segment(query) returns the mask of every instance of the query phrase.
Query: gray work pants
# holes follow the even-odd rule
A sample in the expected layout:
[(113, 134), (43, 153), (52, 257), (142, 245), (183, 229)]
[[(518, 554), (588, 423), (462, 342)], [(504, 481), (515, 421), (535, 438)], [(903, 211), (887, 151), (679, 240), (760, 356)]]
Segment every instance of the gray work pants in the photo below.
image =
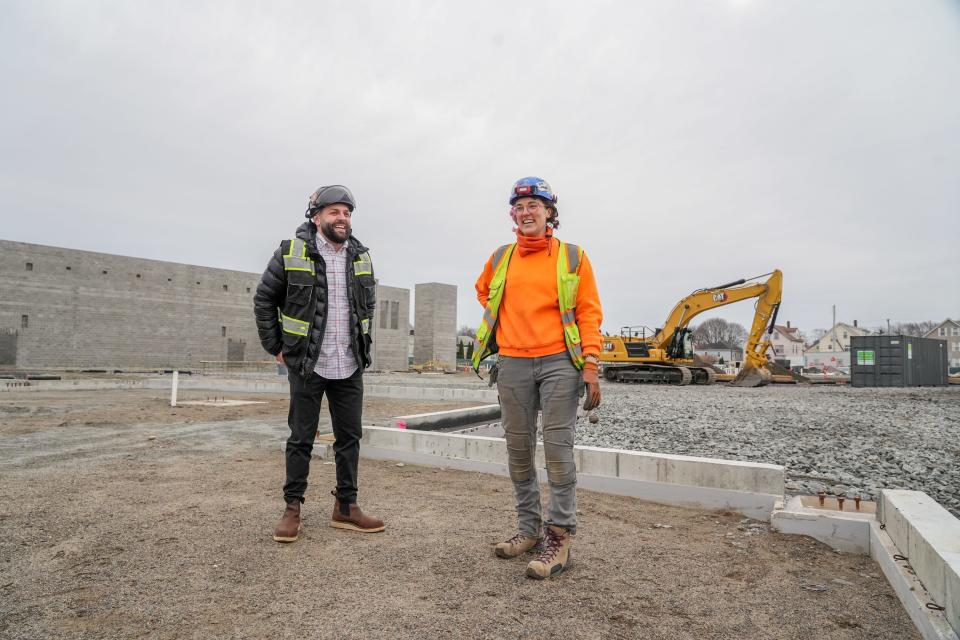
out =
[(546, 523), (566, 528), (574, 534), (576, 529), (576, 470), (573, 452), (578, 395), (581, 373), (572, 363), (568, 354), (562, 353), (544, 357), (522, 358), (501, 356), (498, 385), (508, 456), (509, 471), (515, 490), (519, 532), (527, 536), (540, 537), (542, 522), (540, 496), (535, 464), (537, 441), (537, 412), (541, 409), (545, 459), (550, 492)]

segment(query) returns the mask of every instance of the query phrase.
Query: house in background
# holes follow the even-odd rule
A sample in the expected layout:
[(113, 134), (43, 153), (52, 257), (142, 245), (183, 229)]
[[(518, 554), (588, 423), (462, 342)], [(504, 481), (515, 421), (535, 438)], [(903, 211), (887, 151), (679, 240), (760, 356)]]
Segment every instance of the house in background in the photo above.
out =
[(960, 322), (955, 321), (948, 318), (928, 332), (923, 337), (943, 340), (947, 342), (948, 358), (948, 366), (951, 371), (960, 369)]
[(694, 347), (694, 353), (702, 357), (706, 357), (712, 359), (714, 363), (721, 364), (732, 364), (742, 362), (743, 358), (743, 350), (739, 347), (720, 342), (698, 345)]
[(813, 343), (807, 351), (813, 350), (821, 352), (845, 351), (849, 351), (850, 345), (850, 337), (868, 335), (872, 332), (858, 326), (858, 321), (854, 320), (852, 325), (841, 322), (839, 322), (830, 329), (821, 337)]
[(849, 353), (851, 336), (868, 336), (871, 332), (858, 326), (858, 321), (854, 320), (852, 325), (841, 322), (836, 324), (804, 351), (804, 366), (809, 367), (837, 369), (848, 374), (850, 368), (850, 357)]
[(771, 357), (775, 360), (788, 360), (790, 368), (804, 366), (804, 343), (799, 330), (788, 321), (785, 325), (775, 325), (770, 335), (771, 349)]

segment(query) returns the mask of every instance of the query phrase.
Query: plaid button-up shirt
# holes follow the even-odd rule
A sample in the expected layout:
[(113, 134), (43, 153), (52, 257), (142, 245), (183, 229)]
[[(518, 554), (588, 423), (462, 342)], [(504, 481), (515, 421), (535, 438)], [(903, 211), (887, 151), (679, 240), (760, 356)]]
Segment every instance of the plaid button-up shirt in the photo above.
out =
[(349, 327), (350, 313), (346, 278), (348, 241), (337, 251), (319, 231), (316, 237), (317, 248), (326, 265), (327, 295), (327, 319), (318, 360), (314, 372), (327, 379), (344, 379), (350, 377), (358, 368), (357, 360), (351, 348), (350, 325)]

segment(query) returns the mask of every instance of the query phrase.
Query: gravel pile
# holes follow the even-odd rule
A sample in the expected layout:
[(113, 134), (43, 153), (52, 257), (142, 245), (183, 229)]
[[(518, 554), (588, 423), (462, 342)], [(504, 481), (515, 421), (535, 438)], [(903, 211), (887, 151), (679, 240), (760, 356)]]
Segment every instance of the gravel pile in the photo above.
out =
[(742, 389), (719, 385), (707, 387), (677, 387), (604, 383), (599, 424), (579, 421), (576, 444), (779, 464), (787, 468), (787, 494), (826, 492), (875, 497), (882, 488), (923, 490), (960, 518), (960, 388), (867, 389), (835, 386), (774, 385), (757, 389)]

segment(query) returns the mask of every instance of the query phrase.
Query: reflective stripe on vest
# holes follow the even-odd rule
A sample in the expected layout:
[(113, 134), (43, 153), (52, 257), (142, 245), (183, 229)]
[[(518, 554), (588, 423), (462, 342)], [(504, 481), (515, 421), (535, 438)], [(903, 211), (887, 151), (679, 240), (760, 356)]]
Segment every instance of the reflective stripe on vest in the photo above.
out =
[(488, 299), (481, 322), (476, 335), (472, 362), (475, 370), (479, 368), (479, 362), (492, 353), (490, 342), (495, 330), (497, 314), (503, 293), (508, 263), (517, 244), (510, 244), (499, 247), (493, 254), (491, 263), (494, 271), (489, 287)]
[[(581, 261), (582, 250), (576, 245), (560, 242), (557, 273), (558, 300), (564, 334), (564, 341), (572, 361), (577, 368), (582, 368), (584, 361), (579, 330), (575, 316), (576, 298), (580, 280), (578, 272)], [(472, 363), (475, 370), (479, 370), (479, 363), (493, 352), (489, 344), (495, 332), (499, 307), (503, 296), (508, 265), (516, 244), (502, 246), (495, 251), (492, 258), (494, 273), (490, 283), (487, 303), (476, 337)]]
[(372, 261), (368, 252), (364, 252), (355, 257), (353, 264), (355, 276), (368, 275), (373, 275), (372, 266)]
[[(290, 239), (287, 253), (283, 254), (284, 271), (303, 271), (315, 276), (315, 266), (313, 260), (307, 256), (307, 246), (305, 241), (299, 238)], [(310, 323), (284, 314), (281, 311), (280, 316), (282, 332), (304, 337), (308, 335)]]
[(370, 318), (362, 318), (361, 321), (361, 328), (363, 334), (369, 334), (370, 322)]
[(580, 279), (578, 273), (581, 251), (578, 246), (561, 242), (561, 249), (558, 258), (558, 299), (566, 346), (572, 361), (577, 368), (582, 368), (584, 361), (581, 344), (581, 338), (578, 325), (576, 324), (575, 313), (576, 302)]
[(309, 323), (287, 316), (280, 312), (282, 330), (283, 332), (300, 336), (308, 336)]
[(315, 269), (313, 260), (308, 257), (306, 243), (300, 238), (291, 239), (287, 254), (283, 254), (284, 271), (304, 271), (315, 275)]

